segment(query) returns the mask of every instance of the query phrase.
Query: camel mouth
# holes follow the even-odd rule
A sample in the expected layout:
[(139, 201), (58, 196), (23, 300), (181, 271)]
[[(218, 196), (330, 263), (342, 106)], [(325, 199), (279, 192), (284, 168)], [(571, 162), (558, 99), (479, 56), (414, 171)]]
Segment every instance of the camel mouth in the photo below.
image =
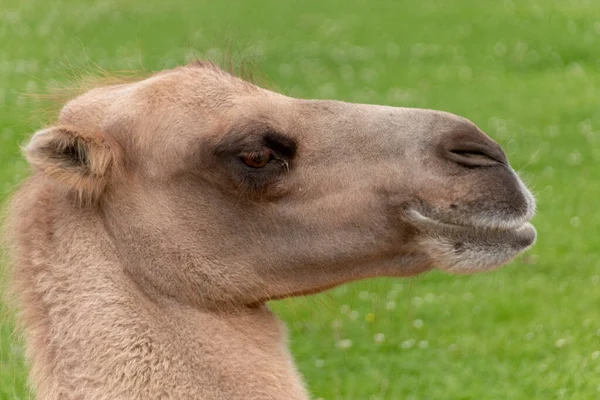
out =
[(513, 218), (502, 220), (482, 218), (479, 223), (467, 224), (446, 221), (413, 209), (406, 213), (408, 217), (421, 232), (419, 242), (420, 246), (429, 257), (434, 265), (441, 270), (453, 273), (473, 273), (493, 269), (505, 264), (524, 251), (533, 246), (537, 237), (536, 229), (529, 221), (529, 214), (518, 219)]
[(444, 218), (427, 214), (421, 211), (415, 209), (411, 209), (407, 213), (410, 220), (420, 225), (428, 225), (432, 227), (437, 227), (445, 229), (458, 229), (491, 231), (506, 232), (518, 232), (524, 229), (528, 226), (533, 227), (530, 222), (531, 217), (530, 213), (520, 218), (511, 217), (504, 219), (483, 217), (474, 219), (466, 223), (462, 223), (455, 221), (450, 221)]

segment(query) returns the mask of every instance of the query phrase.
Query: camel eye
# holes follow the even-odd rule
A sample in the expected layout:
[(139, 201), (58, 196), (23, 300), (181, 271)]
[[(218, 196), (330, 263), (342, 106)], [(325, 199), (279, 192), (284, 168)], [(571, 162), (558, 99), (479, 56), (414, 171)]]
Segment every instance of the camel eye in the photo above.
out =
[(255, 168), (261, 168), (267, 165), (273, 158), (273, 153), (267, 148), (265, 147), (259, 151), (254, 152), (250, 152), (242, 154), (241, 159), (243, 163), (250, 167)]

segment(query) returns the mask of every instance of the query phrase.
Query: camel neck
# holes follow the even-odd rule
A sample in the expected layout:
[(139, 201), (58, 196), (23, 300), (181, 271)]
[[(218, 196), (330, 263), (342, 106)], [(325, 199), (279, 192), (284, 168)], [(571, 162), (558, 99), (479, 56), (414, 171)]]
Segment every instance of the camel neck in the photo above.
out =
[(307, 395), (286, 348), (285, 329), (265, 305), (218, 312), (204, 310), (181, 304), (172, 298), (148, 296), (126, 273), (114, 251), (114, 247), (98, 215), (83, 210), (66, 213), (56, 209), (43, 212), (36, 211), (35, 204), (28, 210), (16, 210), (35, 214), (36, 229), (27, 228), (28, 235), (16, 235), (15, 288), (20, 295), (23, 312), (23, 325), (27, 341), (27, 355), (31, 364), (31, 380), (38, 399), (129, 399), (133, 398), (212, 399), (308, 399)]

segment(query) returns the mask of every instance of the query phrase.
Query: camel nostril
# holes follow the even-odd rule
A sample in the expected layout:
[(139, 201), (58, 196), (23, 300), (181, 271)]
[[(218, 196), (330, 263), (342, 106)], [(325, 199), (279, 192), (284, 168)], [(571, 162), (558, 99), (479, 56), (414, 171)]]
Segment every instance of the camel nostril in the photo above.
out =
[(446, 153), (447, 158), (459, 164), (469, 167), (481, 167), (499, 165), (508, 165), (505, 154), (499, 146), (489, 146), (476, 143), (463, 143), (462, 145), (451, 148)]
[(460, 164), (467, 166), (488, 166), (493, 165), (499, 163), (494, 159), (483, 152), (475, 151), (470, 151), (454, 150), (449, 152), (451, 153), (449, 158), (454, 161)]

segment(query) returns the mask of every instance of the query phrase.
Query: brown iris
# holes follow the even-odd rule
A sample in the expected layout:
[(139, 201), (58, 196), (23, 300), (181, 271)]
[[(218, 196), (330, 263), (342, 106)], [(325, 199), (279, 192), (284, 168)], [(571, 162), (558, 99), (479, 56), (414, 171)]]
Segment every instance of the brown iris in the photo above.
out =
[(253, 152), (244, 153), (241, 158), (243, 163), (253, 168), (261, 168), (265, 166), (270, 162), (272, 158), (272, 154), (270, 150), (265, 147), (259, 151)]

